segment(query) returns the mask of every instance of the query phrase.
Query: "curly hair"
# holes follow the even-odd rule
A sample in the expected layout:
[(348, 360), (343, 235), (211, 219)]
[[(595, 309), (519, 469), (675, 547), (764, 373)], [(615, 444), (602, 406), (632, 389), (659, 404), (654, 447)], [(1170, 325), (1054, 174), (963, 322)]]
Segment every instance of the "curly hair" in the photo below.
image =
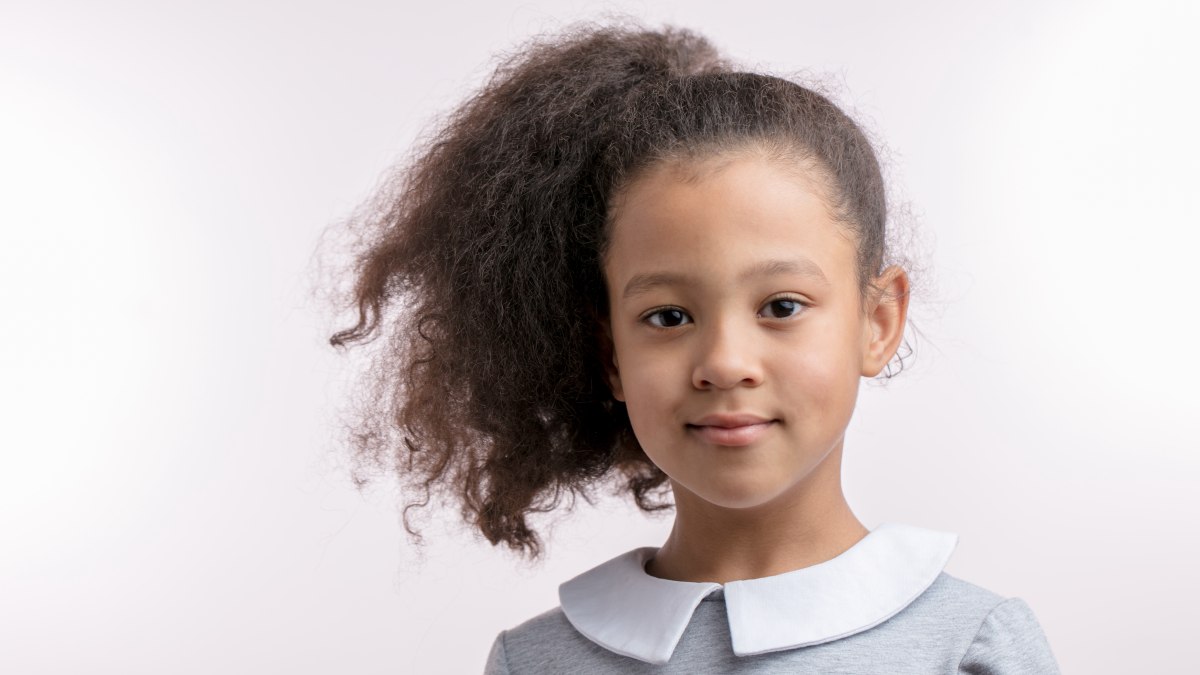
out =
[(357, 309), (357, 324), (330, 337), (335, 348), (367, 341), (384, 331), (389, 339), (370, 366), (357, 420), (349, 434), (360, 488), (369, 481), (368, 470), (394, 474), (424, 495), (404, 508), (405, 529), (419, 540), (408, 519), (409, 508), (426, 505), (434, 493), (459, 505), (463, 520), (490, 541), (538, 559), (543, 545), (527, 516), (556, 509), (564, 493), (589, 498), (592, 486), (610, 481), (615, 494), (630, 494), (643, 512), (670, 509), (668, 477), (646, 457), (634, 436), (624, 404), (613, 398), (602, 364), (611, 347), (599, 326), (608, 309), (602, 266), (614, 198), (642, 172), (667, 161), (686, 167), (690, 160), (755, 147), (792, 162), (820, 180), (832, 215), (856, 237), (860, 297), (884, 264), (887, 202), (880, 164), (864, 131), (824, 95), (788, 79), (738, 70), (703, 36), (674, 26), (652, 31), (629, 21), (599, 25), (583, 21), (549, 37), (538, 36), (503, 58), (486, 83), (446, 117), (348, 222), (361, 233), (353, 264), (354, 287), (345, 305)]

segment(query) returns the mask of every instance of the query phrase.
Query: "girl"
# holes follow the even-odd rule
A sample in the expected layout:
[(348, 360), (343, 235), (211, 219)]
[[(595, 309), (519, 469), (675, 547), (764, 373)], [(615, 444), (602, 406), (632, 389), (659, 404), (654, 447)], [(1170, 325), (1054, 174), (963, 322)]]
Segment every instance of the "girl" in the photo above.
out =
[(335, 346), (371, 337), (387, 307), (400, 304), (361, 426), (352, 436), (359, 457), (393, 468), (414, 487), (456, 496), (465, 518), (489, 540), (538, 557), (541, 544), (525, 517), (554, 508), (564, 492), (589, 495), (591, 488), (613, 479), (644, 511), (675, 508), (674, 528), (664, 545), (630, 550), (560, 585), (560, 606), (498, 633), (486, 665), (486, 673), (788, 672), (793, 673), (1057, 673), (1056, 663), (1031, 608), (943, 573), (958, 536), (894, 522), (868, 530), (854, 515), (841, 492), (840, 460), (861, 377), (877, 377), (897, 353), (906, 323), (910, 280), (902, 264), (885, 264), (886, 191), (877, 158), (862, 130), (827, 98), (786, 79), (739, 70), (691, 30), (577, 24), (555, 38), (535, 41), (505, 60), (482, 90), (457, 111), (360, 220), (366, 227), (354, 294), (359, 323), (331, 337)]

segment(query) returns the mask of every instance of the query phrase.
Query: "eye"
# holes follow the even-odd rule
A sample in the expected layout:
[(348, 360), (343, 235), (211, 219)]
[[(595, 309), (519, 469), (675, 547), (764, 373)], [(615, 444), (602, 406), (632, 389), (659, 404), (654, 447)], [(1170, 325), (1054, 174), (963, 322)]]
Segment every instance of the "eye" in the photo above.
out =
[(808, 305), (801, 300), (793, 297), (782, 297), (771, 300), (765, 307), (765, 311), (772, 312), (771, 318), (788, 318), (798, 314)]
[[(669, 307), (654, 311), (644, 316), (643, 320), (648, 322), (652, 326), (656, 328), (671, 328), (681, 325), (690, 319), (684, 311), (677, 308)], [(661, 321), (655, 321), (657, 317)]]

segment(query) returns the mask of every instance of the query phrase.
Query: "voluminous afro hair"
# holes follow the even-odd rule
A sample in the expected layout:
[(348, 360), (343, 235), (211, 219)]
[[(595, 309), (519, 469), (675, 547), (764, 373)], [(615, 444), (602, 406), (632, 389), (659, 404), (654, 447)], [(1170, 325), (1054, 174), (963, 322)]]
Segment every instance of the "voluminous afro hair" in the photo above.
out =
[(825, 96), (785, 78), (739, 71), (699, 34), (670, 26), (657, 31), (626, 24), (578, 24), (552, 37), (538, 37), (503, 59), (485, 85), (453, 112), (349, 222), (360, 231), (350, 306), (358, 309), (358, 324), (331, 336), (333, 346), (369, 341), (382, 329), (389, 341), (373, 362), (356, 424), (349, 435), (357, 461), (356, 481), (363, 486), (368, 468), (393, 472), (423, 497), (405, 507), (405, 527), (408, 508), (427, 504), (433, 494), (456, 501), (464, 519), (491, 542), (539, 557), (542, 545), (526, 516), (555, 509), (564, 494), (589, 496), (590, 487), (609, 480), (646, 512), (669, 509), (667, 476), (647, 459), (633, 433), (624, 404), (613, 399), (602, 366), (611, 348), (599, 326), (608, 309), (602, 266), (613, 196), (643, 171), (665, 161), (684, 161), (753, 146), (800, 163), (821, 178), (832, 211), (858, 241), (858, 275), (862, 296), (884, 263), (887, 210), (883, 178), (871, 144), (859, 126)]

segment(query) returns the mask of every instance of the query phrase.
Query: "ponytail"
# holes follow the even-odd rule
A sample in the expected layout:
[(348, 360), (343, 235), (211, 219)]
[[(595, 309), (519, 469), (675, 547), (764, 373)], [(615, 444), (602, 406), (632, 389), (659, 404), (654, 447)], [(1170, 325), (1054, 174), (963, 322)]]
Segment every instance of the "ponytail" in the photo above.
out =
[(374, 393), (364, 405), (351, 438), (358, 460), (356, 479), (365, 484), (367, 469), (396, 467), (409, 486), (423, 490), (425, 504), (434, 490), (454, 492), (463, 514), (490, 542), (540, 555), (540, 540), (525, 520), (528, 512), (553, 510), (564, 489), (581, 492), (624, 459), (627, 485), (648, 511), (668, 506), (650, 502), (648, 493), (666, 479), (638, 450), (622, 406), (612, 398), (596, 355), (600, 347), (595, 320), (606, 308), (598, 254), (605, 218), (605, 186), (597, 165), (626, 99), (642, 83), (703, 71), (718, 64), (716, 51), (702, 38), (683, 30), (654, 31), (577, 27), (553, 39), (533, 41), (502, 62), (482, 89), (461, 106), (381, 195), (362, 226), (370, 234), (357, 256), (354, 300), (359, 312), (358, 324), (331, 337), (334, 346), (367, 341), (378, 331), (383, 307), (400, 300), (408, 306), (392, 327), (390, 348), (379, 355), (369, 374)]

